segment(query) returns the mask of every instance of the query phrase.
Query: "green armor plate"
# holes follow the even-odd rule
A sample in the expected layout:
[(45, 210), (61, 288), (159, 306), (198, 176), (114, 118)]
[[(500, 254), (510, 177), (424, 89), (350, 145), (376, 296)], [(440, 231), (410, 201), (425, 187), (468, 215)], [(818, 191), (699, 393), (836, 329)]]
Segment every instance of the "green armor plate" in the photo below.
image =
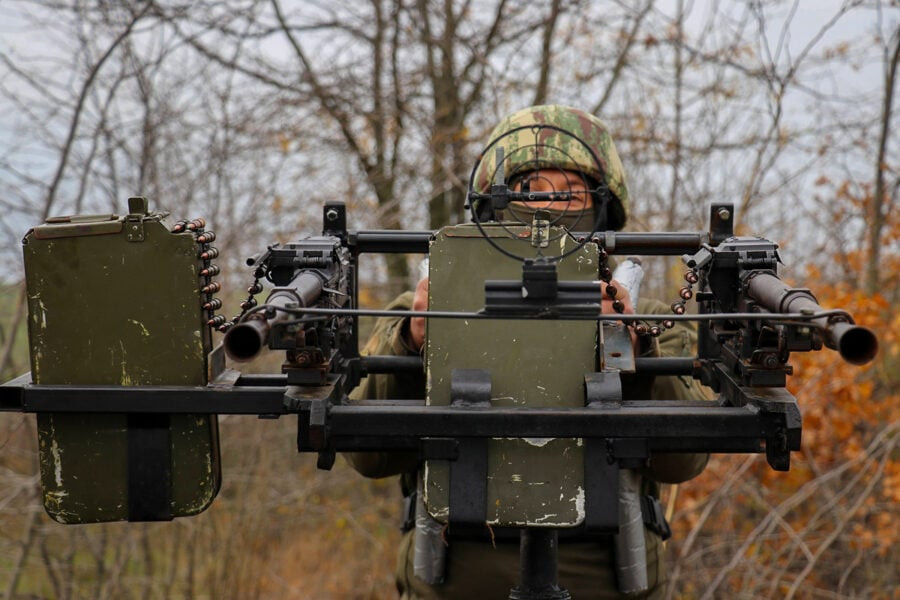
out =
[[(430, 319), (427, 325), (426, 351), (427, 405), (450, 405), (450, 375), (453, 369), (486, 369), (491, 373), (491, 405), (497, 407), (584, 407), (584, 375), (597, 371), (597, 325), (589, 321), (489, 320)], [(582, 439), (541, 439), (492, 439), (488, 444), (486, 521), (493, 526), (574, 527), (584, 521), (584, 449)], [(473, 224), (443, 228), (431, 243), (429, 265), (429, 310), (477, 311), (485, 305), (485, 280), (520, 280), (522, 276), (522, 263), (505, 256), (489, 245)], [(425, 464), (425, 501), (430, 515), (445, 523), (450, 515), (450, 467), (447, 461), (431, 460)], [(590, 242), (558, 263), (558, 280), (598, 280), (599, 267), (598, 247)], [(506, 250), (521, 254), (527, 247), (520, 241), (512, 240), (500, 225), (484, 225), (485, 232)], [(546, 254), (559, 255), (577, 244), (570, 236), (562, 236)], [(527, 227), (509, 228), (527, 235)]]
[[(172, 234), (166, 217), (143, 212), (126, 216), (100, 215), (54, 218), (30, 231), (23, 241), (28, 299), (32, 380), (36, 384), (143, 386), (162, 385), (203, 386), (208, 382), (207, 363), (212, 341), (201, 304), (198, 245), (191, 233)], [(126, 520), (159, 520), (200, 513), (216, 496), (221, 481), (217, 423), (215, 415), (138, 415), (58, 412), (38, 414), (40, 470), (45, 510), (56, 520), (65, 524)], [(164, 508), (151, 515), (138, 509), (144, 499), (128, 496), (141, 488), (163, 496)], [(150, 428), (158, 444), (144, 448), (133, 430)], [(130, 470), (143, 464), (139, 482)], [(142, 448), (156, 456), (141, 456)], [(162, 462), (168, 469), (154, 468)]]

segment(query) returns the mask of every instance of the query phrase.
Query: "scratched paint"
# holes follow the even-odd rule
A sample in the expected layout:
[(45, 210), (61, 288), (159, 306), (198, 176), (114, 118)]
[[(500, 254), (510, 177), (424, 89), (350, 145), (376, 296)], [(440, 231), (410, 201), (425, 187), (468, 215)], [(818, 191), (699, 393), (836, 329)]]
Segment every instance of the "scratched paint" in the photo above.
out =
[(40, 294), (37, 294), (29, 296), (30, 305), (37, 308), (37, 310), (32, 310), (30, 316), (36, 327), (43, 333), (47, 326), (47, 311)]
[(58, 489), (59, 488), (63, 488), (62, 467), (62, 451), (57, 442), (55, 431), (55, 427), (51, 424), (51, 439), (50, 450), (54, 472), (54, 481)]
[(121, 350), (121, 355), (120, 362), (121, 370), (120, 385), (125, 386), (132, 385), (132, 379), (127, 362), (127, 352), (123, 341), (119, 341), (119, 346)]
[(578, 521), (583, 521), (585, 517), (585, 492), (583, 487), (578, 486), (577, 491), (575, 498), (575, 509), (578, 516)]
[[(45, 384), (74, 383), (117, 385), (172, 384), (202, 385), (205, 381), (207, 335), (200, 329), (205, 317), (198, 302), (196, 245), (189, 234), (175, 241), (158, 221), (145, 220), (148, 243), (132, 245), (123, 235), (93, 236), (82, 232), (50, 242), (30, 237), (25, 252), (33, 380)], [(72, 523), (127, 519), (126, 420), (62, 415), (38, 415), (41, 474), (45, 508), (56, 521)], [(173, 500), (174, 514), (194, 514), (203, 510), (216, 495), (219, 483), (219, 469), (214, 419), (203, 415), (171, 417)], [(72, 297), (79, 299), (79, 319), (71, 318)], [(89, 328), (88, 323), (103, 323), (103, 327)], [(155, 269), (136, 268), (151, 263)], [(108, 302), (114, 294), (119, 302)]]
[(549, 443), (555, 440), (555, 438), (522, 438), (524, 442), (532, 446), (539, 447), (544, 447)]
[(129, 319), (129, 321), (138, 327), (141, 331), (141, 335), (144, 337), (149, 337), (150, 333), (147, 329), (144, 324), (134, 319)]
[[(596, 362), (596, 329), (565, 323), (538, 323), (526, 326), (511, 320), (499, 322), (437, 320), (429, 323), (429, 338), (425, 353), (429, 405), (447, 405), (450, 401), (451, 368), (481, 368), (491, 372), (491, 403), (495, 406), (583, 406), (583, 374), (594, 370)], [(574, 439), (496, 439), (488, 442), (487, 522), (498, 525), (572, 526), (584, 518), (576, 509), (578, 494), (583, 487), (584, 461), (582, 444)], [(432, 310), (456, 309), (479, 310), (484, 304), (484, 280), (520, 279), (521, 265), (500, 257), (487, 257), (476, 250), (484, 244), (465, 225), (449, 229), (462, 235), (439, 234), (432, 243), (430, 306)], [(427, 507), (439, 520), (449, 515), (449, 464), (445, 461), (429, 461), (425, 473)], [(581, 249), (559, 264), (559, 278), (591, 281), (596, 279), (597, 247)], [(571, 249), (571, 242), (560, 240), (560, 248)], [(557, 351), (560, 346), (568, 349), (564, 354)], [(478, 265), (477, 273), (473, 273), (472, 264)]]
[(547, 514), (538, 518), (534, 519), (534, 522), (539, 524), (554, 525), (558, 525), (558, 523), (552, 522), (551, 523), (551, 519), (556, 518), (559, 516), (557, 513)]

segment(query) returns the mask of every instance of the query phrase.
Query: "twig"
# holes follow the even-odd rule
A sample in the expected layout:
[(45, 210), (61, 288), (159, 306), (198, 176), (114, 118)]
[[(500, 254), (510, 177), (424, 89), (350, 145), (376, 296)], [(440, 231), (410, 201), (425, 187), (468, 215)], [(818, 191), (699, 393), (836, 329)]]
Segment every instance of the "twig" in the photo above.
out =
[(80, 118), (85, 106), (87, 95), (103, 65), (116, 49), (130, 34), (133, 28), (149, 9), (151, 4), (147, 3), (141, 11), (133, 17), (124, 30), (119, 34), (89, 71), (88, 76), (82, 85), (71, 120), (66, 140), (63, 145), (56, 172), (47, 192), (44, 209), (43, 220), (49, 216), (65, 171), (79, 125)]
[(792, 584), (785, 598), (789, 600), (794, 597), (799, 587), (815, 566), (818, 560), (837, 538), (852, 518), (870, 496), (875, 488), (880, 482), (886, 466), (890, 459), (895, 443), (890, 443), (885, 449), (884, 456), (878, 464), (877, 471), (850, 509), (842, 512), (842, 517), (839, 524), (818, 547), (814, 555)]
[[(12, 575), (5, 592), (4, 600), (12, 600), (16, 594), (16, 590), (27, 560), (28, 555), (35, 538), (35, 533), (38, 521), (37, 516), (41, 510), (35, 507), (30, 507), (28, 519), (24, 529), (24, 538), (20, 544), (19, 554), (16, 560)], [(40, 486), (36, 482), (32, 487), (32, 494), (35, 498), (39, 494)]]
[(9, 332), (7, 337), (0, 352), (0, 374), (2, 374), (10, 363), (12, 359), (13, 346), (17, 337), (19, 326), (25, 316), (26, 298), (26, 289), (25, 284), (23, 281), (17, 295), (16, 304), (13, 316), (9, 323)]
[[(750, 545), (754, 543), (772, 522), (775, 518), (781, 518), (795, 506), (801, 503), (818, 490), (822, 484), (822, 480), (816, 480), (804, 485), (793, 495), (768, 514), (746, 538), (743, 544), (734, 552), (730, 561), (717, 575), (707, 588), (702, 598), (712, 598), (714, 593), (723, 582), (725, 578), (741, 561)], [(900, 423), (893, 423), (880, 432), (869, 446), (863, 457), (870, 457), (874, 455), (876, 450), (890, 438), (900, 426)], [(835, 477), (849, 469), (854, 465), (864, 462), (865, 458), (860, 457), (846, 463), (828, 473), (825, 480)], [(895, 444), (890, 443), (890, 448)]]
[(673, 584), (680, 574), (684, 558), (688, 555), (705, 523), (709, 518), (716, 506), (728, 493), (735, 483), (750, 467), (756, 460), (756, 455), (751, 455), (746, 458), (734, 473), (712, 495), (701, 513), (700, 517), (686, 538), (682, 547), (671, 576), (666, 596), (666, 600), (673, 598), (675, 586)]

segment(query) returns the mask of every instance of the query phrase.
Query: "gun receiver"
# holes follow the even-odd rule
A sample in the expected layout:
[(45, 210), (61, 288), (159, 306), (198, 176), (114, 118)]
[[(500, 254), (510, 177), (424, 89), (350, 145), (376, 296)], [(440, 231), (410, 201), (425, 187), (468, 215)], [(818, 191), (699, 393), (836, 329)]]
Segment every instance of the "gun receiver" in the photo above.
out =
[(340, 351), (346, 356), (355, 356), (355, 342), (348, 317), (339, 315), (319, 316), (301, 314), (304, 308), (345, 308), (351, 305), (351, 263), (350, 252), (339, 236), (325, 235), (310, 238), (283, 246), (275, 244), (262, 254), (247, 261), (254, 269), (256, 281), (250, 288), (251, 293), (263, 291), (259, 280), (264, 278), (276, 285), (263, 304), (257, 307), (250, 302), (239, 320), (227, 330), (223, 343), (225, 353), (235, 361), (249, 361), (265, 348), (287, 351), (285, 370), (317, 372), (323, 375), (331, 369), (331, 363)]

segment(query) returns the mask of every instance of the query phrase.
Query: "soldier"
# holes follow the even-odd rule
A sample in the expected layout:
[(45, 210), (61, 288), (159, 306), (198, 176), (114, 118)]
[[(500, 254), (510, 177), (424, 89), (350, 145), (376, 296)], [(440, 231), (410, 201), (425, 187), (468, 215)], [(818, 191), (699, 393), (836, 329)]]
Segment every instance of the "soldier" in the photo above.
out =
[[(533, 160), (534, 133), (526, 129), (504, 137), (506, 170), (512, 190), (527, 187), (534, 192), (569, 190), (572, 201), (513, 205), (506, 209), (517, 216), (540, 209), (549, 210), (557, 224), (571, 226), (577, 221), (581, 230), (589, 230), (595, 222), (598, 230), (620, 230), (626, 222), (628, 199), (624, 170), (604, 122), (578, 109), (556, 105), (530, 107), (506, 116), (491, 134), (490, 141), (530, 124), (550, 125), (564, 131), (541, 130), (549, 133), (539, 163)], [(464, 537), (446, 536), (446, 556), (440, 578), (428, 583), (414, 573), (414, 531), (406, 532), (398, 554), (397, 583), (402, 598), (506, 598), (519, 579), (519, 537), (493, 535), (486, 530), (482, 536), (467, 533)], [(561, 534), (559, 542), (559, 584), (577, 598), (623, 598), (617, 586), (612, 536), (570, 539)], [(424, 318), (379, 318), (363, 354), (418, 355), (426, 338)], [(649, 502), (658, 503), (660, 483), (680, 483), (700, 474), (708, 459), (706, 454), (653, 454), (643, 472), (641, 491)], [(354, 468), (367, 477), (383, 477), (400, 474), (406, 497), (415, 492), (419, 468), (415, 454), (380, 452), (345, 455)], [(690, 377), (627, 377), (623, 376), (624, 399), (647, 398), (681, 400), (707, 399), (703, 391)], [(368, 376), (351, 398), (421, 399), (425, 394), (425, 373)], [(658, 338), (632, 336), (636, 353), (645, 356), (693, 356), (696, 334), (688, 326), (678, 325)], [(662, 536), (668, 526), (644, 517), (649, 591), (636, 597), (661, 597), (664, 580)], [(428, 279), (421, 280), (416, 289), (395, 299), (387, 308), (426, 310)], [(489, 192), (494, 165), (491, 158), (484, 160), (475, 175), (475, 191)], [(637, 307), (639, 313), (669, 314), (669, 308), (659, 301), (639, 299)], [(602, 200), (587, 191), (604, 180), (610, 192)], [(570, 131), (590, 145), (601, 164), (566, 133)], [(626, 293), (618, 292), (626, 313), (636, 312)], [(612, 300), (603, 295), (603, 312), (612, 312)]]

